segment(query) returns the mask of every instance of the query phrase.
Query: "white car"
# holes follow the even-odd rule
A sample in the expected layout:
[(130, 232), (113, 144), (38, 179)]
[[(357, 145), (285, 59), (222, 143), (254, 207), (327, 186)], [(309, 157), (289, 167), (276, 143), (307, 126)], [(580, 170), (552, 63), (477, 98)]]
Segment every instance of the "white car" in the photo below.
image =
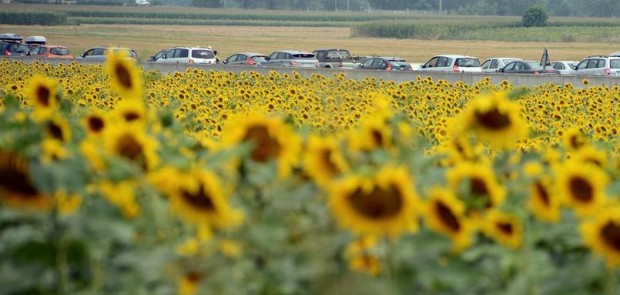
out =
[(470, 72), (481, 72), (482, 70), (480, 63), (477, 57), (461, 55), (438, 55), (434, 56), (421, 66), (419, 70), (426, 71), (451, 72), (453, 73)]
[(556, 61), (551, 63), (551, 67), (556, 70), (557, 70), (563, 75), (567, 75), (576, 74), (576, 70), (577, 64), (580, 62), (576, 61)]
[(169, 49), (164, 55), (154, 61), (157, 63), (172, 63), (195, 64), (217, 64), (216, 51), (210, 48), (194, 47), (177, 47)]
[(598, 76), (620, 76), (620, 56), (591, 56), (586, 58), (585, 58), (578, 63), (575, 69), (576, 70), (575, 75)]
[(482, 70), (482, 72), (497, 72), (502, 68), (509, 63), (513, 61), (522, 61), (522, 59), (521, 58), (509, 57), (496, 57), (492, 58), (489, 58), (484, 61), (481, 66)]

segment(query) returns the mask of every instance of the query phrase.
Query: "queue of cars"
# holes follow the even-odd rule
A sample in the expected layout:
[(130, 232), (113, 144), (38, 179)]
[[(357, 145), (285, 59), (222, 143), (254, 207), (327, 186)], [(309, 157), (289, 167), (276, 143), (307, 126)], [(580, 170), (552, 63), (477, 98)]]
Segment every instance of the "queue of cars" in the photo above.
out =
[[(620, 76), (620, 51), (606, 56), (590, 56), (578, 61), (558, 61), (545, 63), (513, 57), (495, 57), (489, 58), (480, 63), (478, 58), (473, 56), (448, 54), (432, 56), (427, 62), (419, 64), (412, 63), (402, 58), (390, 56), (353, 56), (348, 50), (339, 48), (323, 48), (312, 51), (292, 50), (277, 50), (268, 55), (254, 52), (237, 52), (222, 60), (218, 56), (218, 51), (209, 46), (205, 47), (178, 46), (160, 50), (145, 61), (155, 63), (216, 64), (246, 66), (319, 68), (403, 71), (419, 71), (465, 73), (474, 72), (549, 75), (550, 74)], [(136, 51), (129, 48), (102, 46), (94, 47), (75, 57), (67, 47), (48, 44), (44, 36), (30, 36), (24, 40), (20, 35), (9, 33), (0, 34), (0, 56), (30, 56), (40, 58), (72, 58), (99, 61), (105, 60), (109, 51), (123, 52), (127, 59), (138, 60)]]

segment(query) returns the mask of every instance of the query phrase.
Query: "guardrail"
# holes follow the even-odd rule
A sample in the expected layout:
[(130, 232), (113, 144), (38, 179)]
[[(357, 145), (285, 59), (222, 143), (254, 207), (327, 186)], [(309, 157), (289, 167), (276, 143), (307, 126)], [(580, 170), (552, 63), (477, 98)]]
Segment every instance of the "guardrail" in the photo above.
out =
[[(171, 64), (143, 62), (139, 64), (146, 70), (155, 70), (165, 73), (184, 72), (188, 68), (198, 68), (203, 70), (224, 71), (238, 73), (251, 71), (266, 75), (273, 70), (282, 73), (289, 73), (296, 72), (303, 77), (310, 77), (315, 74), (330, 77), (338, 74), (342, 74), (349, 79), (361, 80), (370, 77), (380, 80), (393, 81), (397, 83), (415, 80), (419, 76), (424, 78), (431, 77), (434, 81), (443, 80), (452, 83), (460, 81), (470, 85), (488, 77), (494, 85), (506, 81), (516, 86), (534, 86), (551, 83), (559, 85), (570, 83), (576, 88), (585, 87), (583, 80), (588, 80), (588, 85), (603, 85), (611, 87), (620, 83), (620, 76), (591, 76), (557, 75), (510, 74), (498, 73), (443, 73), (419, 70), (403, 72), (354, 69), (348, 70), (317, 68), (285, 68), (267, 67), (233, 66), (218, 64)], [(101, 64), (103, 61), (89, 61), (77, 59), (40, 59), (29, 57), (11, 57), (10, 60), (20, 60), (26, 62), (40, 61), (56, 65), (62, 63), (66, 64), (75, 61), (86, 64)]]

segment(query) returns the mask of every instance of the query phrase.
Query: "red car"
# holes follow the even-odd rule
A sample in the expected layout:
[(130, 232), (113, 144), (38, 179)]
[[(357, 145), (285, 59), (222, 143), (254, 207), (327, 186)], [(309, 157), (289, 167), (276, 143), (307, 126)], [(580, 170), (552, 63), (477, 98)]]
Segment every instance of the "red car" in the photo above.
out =
[(62, 46), (54, 45), (40, 45), (33, 47), (30, 51), (28, 55), (33, 57), (46, 58), (73, 58), (73, 56), (68, 48)]

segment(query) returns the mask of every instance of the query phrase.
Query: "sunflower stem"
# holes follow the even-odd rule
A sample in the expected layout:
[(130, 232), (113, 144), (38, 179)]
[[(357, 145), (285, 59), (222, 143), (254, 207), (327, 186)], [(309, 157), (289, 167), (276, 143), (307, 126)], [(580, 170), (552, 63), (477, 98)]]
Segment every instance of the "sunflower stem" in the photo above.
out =
[(63, 295), (66, 293), (67, 277), (67, 255), (64, 241), (63, 236), (63, 232), (62, 225), (60, 219), (59, 209), (57, 203), (52, 210), (52, 246), (55, 251), (55, 267), (54, 271), (56, 279), (56, 295)]
[(616, 270), (612, 268), (608, 268), (607, 272), (606, 283), (606, 294), (615, 295), (617, 294), (616, 286), (617, 282), (616, 274), (617, 276), (617, 274)]

